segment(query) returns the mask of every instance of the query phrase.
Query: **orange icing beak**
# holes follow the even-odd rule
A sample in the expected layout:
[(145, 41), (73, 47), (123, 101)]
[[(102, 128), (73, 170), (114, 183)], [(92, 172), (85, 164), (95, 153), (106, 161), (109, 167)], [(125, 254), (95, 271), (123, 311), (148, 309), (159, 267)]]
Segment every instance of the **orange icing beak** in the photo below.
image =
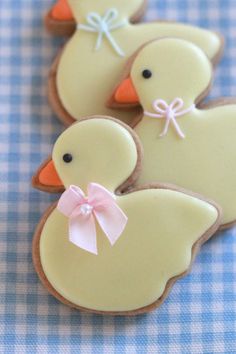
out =
[(53, 162), (51, 159), (41, 170), (39, 173), (38, 179), (41, 184), (45, 186), (55, 187), (59, 187), (63, 186), (63, 184), (59, 176), (58, 175)]
[(61, 21), (68, 21), (73, 19), (73, 15), (68, 3), (68, 0), (58, 0), (57, 2), (52, 9), (51, 14), (53, 19)]
[(135, 89), (132, 81), (130, 77), (128, 78), (127, 78), (120, 84), (116, 90), (114, 95), (114, 99), (116, 103), (125, 104), (135, 104), (139, 103), (139, 98)]

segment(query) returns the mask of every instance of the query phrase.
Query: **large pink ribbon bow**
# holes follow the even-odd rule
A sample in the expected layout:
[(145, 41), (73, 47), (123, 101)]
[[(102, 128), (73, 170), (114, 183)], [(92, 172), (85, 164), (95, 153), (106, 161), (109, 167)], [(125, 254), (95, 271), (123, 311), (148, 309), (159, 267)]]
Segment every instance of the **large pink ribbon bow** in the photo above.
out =
[(166, 135), (168, 131), (170, 123), (172, 122), (178, 135), (183, 139), (185, 136), (178, 124), (176, 118), (184, 115), (190, 112), (195, 108), (194, 104), (192, 105), (188, 108), (184, 110), (180, 110), (183, 108), (184, 104), (183, 100), (180, 98), (176, 98), (168, 105), (166, 101), (161, 99), (158, 99), (153, 102), (153, 109), (154, 109), (156, 113), (151, 113), (147, 111), (144, 112), (146, 116), (154, 118), (166, 118), (166, 122), (163, 130), (161, 134), (160, 133), (160, 137), (162, 137)]
[(57, 208), (60, 212), (69, 218), (69, 238), (72, 243), (85, 250), (94, 254), (98, 254), (97, 249), (96, 224), (96, 220), (113, 246), (121, 235), (127, 223), (127, 217), (119, 207), (115, 200), (115, 196), (101, 185), (94, 183), (90, 183), (88, 186), (87, 197), (85, 197), (84, 193), (79, 187), (72, 185), (63, 193), (58, 203)]

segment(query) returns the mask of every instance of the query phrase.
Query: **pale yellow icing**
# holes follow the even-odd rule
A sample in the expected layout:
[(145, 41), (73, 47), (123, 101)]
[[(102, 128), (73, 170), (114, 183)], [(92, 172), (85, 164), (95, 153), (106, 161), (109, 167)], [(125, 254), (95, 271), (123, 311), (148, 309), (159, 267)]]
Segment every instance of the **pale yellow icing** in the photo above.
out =
[(145, 0), (128, 0), (130, 1), (124, 0), (68, 0), (71, 9), (77, 22), (84, 21), (87, 14), (91, 12), (95, 12), (103, 15), (108, 9), (112, 8), (116, 8), (119, 12), (120, 16), (125, 18), (129, 18), (138, 12)]
[[(81, 30), (76, 31), (65, 47), (61, 55), (58, 67), (56, 81), (59, 98), (67, 112), (73, 117), (78, 120), (82, 117), (97, 114), (110, 115), (115, 116), (123, 121), (130, 123), (131, 119), (136, 116), (138, 110), (132, 110), (128, 112), (124, 112), (124, 110), (112, 110), (106, 107), (106, 103), (120, 77), (127, 59), (144, 43), (156, 38), (165, 36), (170, 37), (176, 36), (191, 41), (201, 47), (211, 59), (216, 56), (220, 48), (221, 43), (219, 38), (215, 33), (195, 27), (187, 25), (174, 23), (159, 22), (154, 23), (133, 25), (129, 23), (124, 27), (112, 32), (112, 35), (119, 46), (125, 53), (124, 57), (117, 55), (106, 38), (103, 38), (101, 48), (97, 51), (94, 50), (97, 38), (97, 34), (88, 32)], [(70, 2), (74, 15), (80, 23), (86, 24), (85, 18), (89, 12), (96, 11), (102, 16), (107, 9), (114, 7), (119, 11), (119, 18), (117, 22), (127, 19), (141, 6), (141, 0), (85, 1), (70, 1)]]
[[(111, 190), (115, 190), (119, 186), (131, 175), (137, 163), (137, 151), (135, 143), (129, 132), (122, 126), (107, 119), (94, 118), (94, 119), (82, 121), (79, 125), (75, 124), (69, 128), (59, 137), (58, 141), (53, 150), (53, 159), (58, 173), (66, 188), (73, 184), (78, 185), (85, 191), (89, 181), (98, 183)], [(62, 158), (65, 153), (70, 153), (73, 157), (73, 161), (67, 165)]]
[[(55, 209), (48, 218), (42, 230), (40, 241), (40, 258), (43, 270), (48, 280), (56, 291), (69, 301), (78, 306), (101, 311), (128, 311), (138, 309), (151, 304), (163, 294), (168, 280), (186, 271), (190, 265), (192, 247), (199, 239), (218, 219), (218, 213), (215, 207), (201, 200), (183, 193), (165, 189), (148, 189), (117, 197), (117, 203), (128, 217), (128, 224), (117, 243), (112, 247), (97, 224), (98, 256), (93, 255), (77, 247), (68, 241), (68, 219), (61, 214)], [(122, 173), (124, 181), (134, 168), (137, 160), (137, 154), (134, 141), (128, 132), (118, 124), (104, 119), (94, 119), (75, 124), (62, 134), (55, 146), (53, 153), (53, 159), (60, 176), (67, 185), (73, 183), (84, 188), (91, 181), (98, 182), (112, 191), (120, 184)], [(69, 151), (74, 158), (70, 166), (62, 163), (62, 155)], [(104, 164), (101, 158), (104, 153)], [(102, 163), (101, 169), (98, 163)], [(94, 179), (91, 173), (95, 173)]]
[[(235, 149), (236, 119), (236, 105), (228, 105), (205, 110), (194, 109), (191, 113), (177, 118), (177, 122), (186, 136), (185, 139), (180, 139), (171, 123), (166, 137), (160, 138), (159, 135), (162, 131), (165, 123), (165, 119), (157, 119), (144, 116), (142, 120), (135, 129), (141, 139), (144, 149), (144, 164), (138, 184), (154, 181), (169, 182), (201, 194), (217, 202), (223, 209), (223, 223), (228, 223), (236, 220), (236, 154)], [(210, 82), (211, 72), (210, 63), (201, 51), (189, 43), (179, 40), (170, 39), (154, 42), (141, 51), (134, 63), (131, 76), (145, 111), (154, 112), (152, 105), (153, 100), (159, 98), (164, 99), (169, 103), (176, 97), (182, 98), (185, 104), (184, 108), (188, 108), (194, 101), (206, 88)], [(147, 80), (143, 79), (140, 73), (143, 67), (148, 67), (153, 73), (152, 79)]]
[(40, 252), (42, 267), (47, 278), (53, 287), (66, 299), (76, 305), (95, 310), (106, 311), (125, 311), (134, 310), (151, 304), (162, 295), (169, 279), (182, 273), (189, 267), (191, 260), (191, 250), (193, 245), (199, 238), (217, 219), (217, 212), (215, 208), (207, 203), (180, 193), (167, 190), (145, 190), (117, 198), (119, 205), (128, 217), (128, 224), (121, 237), (112, 248), (101, 230), (97, 226), (98, 256), (93, 255), (73, 245), (68, 238), (68, 220), (55, 209), (48, 219), (41, 234), (40, 245)]
[[(156, 99), (162, 99), (170, 103), (174, 98), (179, 97), (184, 99), (184, 108), (190, 107), (198, 96), (207, 89), (210, 83), (212, 75), (212, 67), (209, 61), (203, 52), (198, 47), (191, 43), (182, 40), (167, 38), (169, 39), (154, 41), (145, 47), (137, 56), (132, 66), (131, 73), (131, 77), (139, 98), (140, 103), (145, 111), (153, 111), (152, 104)], [(152, 77), (149, 79), (144, 79), (141, 72), (145, 69), (152, 71)], [(181, 126), (182, 117), (177, 120)]]

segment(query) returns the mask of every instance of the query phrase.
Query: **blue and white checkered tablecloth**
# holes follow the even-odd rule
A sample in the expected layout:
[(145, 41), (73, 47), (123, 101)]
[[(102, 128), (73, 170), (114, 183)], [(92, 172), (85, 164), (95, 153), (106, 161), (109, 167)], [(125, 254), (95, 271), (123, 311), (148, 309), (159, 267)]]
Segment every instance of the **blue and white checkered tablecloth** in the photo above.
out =
[[(131, 318), (125, 317), (116, 318), (86, 314), (69, 309), (50, 296), (40, 283), (32, 265), (31, 252), (32, 235), (40, 217), (47, 207), (56, 197), (33, 190), (30, 185), (31, 176), (39, 164), (49, 153), (56, 137), (62, 129), (48, 104), (46, 83), (48, 70), (56, 53), (63, 40), (53, 38), (44, 31), (42, 23), (42, 17), (52, 1), (44, 0), (0, 0), (0, 202), (0, 353), (124, 353), (236, 353), (236, 233), (234, 229), (218, 234), (204, 246), (193, 267), (191, 274), (180, 281), (175, 285), (168, 299), (160, 309), (150, 314)], [(146, 20), (164, 19), (187, 22), (221, 32), (226, 37), (226, 46), (223, 60), (217, 69), (215, 81), (211, 97), (236, 95), (236, 0), (150, 0)]]

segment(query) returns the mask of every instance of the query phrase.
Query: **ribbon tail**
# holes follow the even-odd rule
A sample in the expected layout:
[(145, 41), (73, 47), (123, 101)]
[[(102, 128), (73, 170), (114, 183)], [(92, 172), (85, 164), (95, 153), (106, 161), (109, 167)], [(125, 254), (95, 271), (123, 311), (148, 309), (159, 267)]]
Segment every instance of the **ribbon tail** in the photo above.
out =
[(185, 138), (185, 136), (180, 127), (175, 118), (173, 118), (172, 121), (178, 135), (183, 139)]
[(96, 43), (95, 49), (97, 52), (100, 48), (102, 43), (103, 33), (100, 31), (98, 34), (97, 40)]
[(94, 217), (93, 215), (88, 216), (78, 215), (70, 219), (69, 224), (69, 236), (70, 242), (71, 242), (78, 247), (96, 255), (98, 254), (97, 250), (96, 229)]
[(128, 219), (124, 212), (120, 209), (116, 203), (111, 203), (105, 208), (100, 209), (102, 210), (96, 210), (94, 213), (100, 226), (106, 235), (111, 245), (114, 245), (123, 232), (126, 226)]
[(105, 34), (106, 34), (107, 38), (115, 51), (116, 51), (118, 55), (124, 57), (125, 55), (125, 54), (116, 42), (114, 38), (112, 36), (108, 30)]
[(165, 125), (163, 130), (161, 134), (158, 136), (162, 137), (166, 136), (166, 135), (168, 131), (171, 119), (172, 118), (167, 118), (169, 119), (166, 119)]

